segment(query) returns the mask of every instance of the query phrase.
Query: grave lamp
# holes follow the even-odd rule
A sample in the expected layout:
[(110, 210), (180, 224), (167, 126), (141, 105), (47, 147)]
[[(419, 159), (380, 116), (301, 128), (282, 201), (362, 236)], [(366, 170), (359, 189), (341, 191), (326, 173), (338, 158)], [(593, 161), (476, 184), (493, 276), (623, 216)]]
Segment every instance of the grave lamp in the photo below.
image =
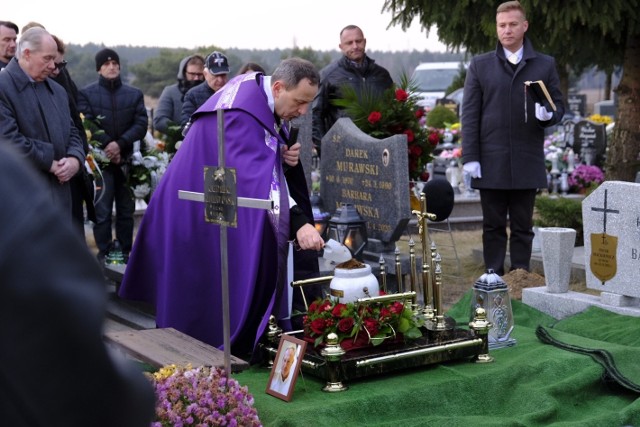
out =
[(487, 319), (491, 324), (488, 334), (488, 344), (490, 349), (502, 348), (512, 346), (516, 344), (516, 340), (510, 336), (514, 326), (514, 321), (509, 293), (507, 285), (501, 277), (495, 273), (493, 269), (489, 269), (473, 284), (473, 297), (471, 301), (471, 321), (473, 321), (476, 308), (482, 308), (486, 311)]
[(329, 221), (326, 231), (325, 240), (333, 239), (345, 245), (350, 251), (354, 259), (363, 260), (363, 253), (367, 243), (367, 238), (366, 223), (360, 215), (353, 204), (342, 203), (340, 209), (339, 207)]
[(325, 211), (322, 199), (318, 191), (313, 191), (310, 197), (310, 201), (315, 227), (321, 236), (325, 236), (325, 230), (326, 230), (330, 214), (329, 212)]

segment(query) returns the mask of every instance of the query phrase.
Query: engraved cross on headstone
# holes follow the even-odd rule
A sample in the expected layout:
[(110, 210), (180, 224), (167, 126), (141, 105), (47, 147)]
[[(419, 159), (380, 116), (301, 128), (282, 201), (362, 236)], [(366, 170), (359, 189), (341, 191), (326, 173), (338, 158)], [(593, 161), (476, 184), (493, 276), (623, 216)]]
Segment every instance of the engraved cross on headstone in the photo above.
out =
[(612, 213), (619, 214), (620, 212), (619, 210), (609, 209), (607, 208), (608, 198), (608, 191), (606, 188), (604, 191), (604, 207), (602, 208), (591, 207), (592, 211), (602, 212), (604, 213), (603, 220), (603, 241), (604, 241), (607, 229), (607, 213)]
[(272, 200), (237, 197), (236, 192), (236, 169), (225, 167), (225, 158), (224, 147), (225, 143), (224, 128), (224, 111), (220, 109), (217, 112), (218, 138), (218, 166), (204, 167), (205, 192), (201, 193), (179, 190), (178, 195), (180, 199), (203, 202), (205, 203), (205, 221), (220, 225), (221, 280), (223, 323), (223, 337), (225, 374), (229, 377), (231, 373), (230, 362), (230, 323), (228, 273), (227, 235), (227, 227), (237, 227), (237, 207), (243, 207), (268, 210), (273, 209), (274, 204)]

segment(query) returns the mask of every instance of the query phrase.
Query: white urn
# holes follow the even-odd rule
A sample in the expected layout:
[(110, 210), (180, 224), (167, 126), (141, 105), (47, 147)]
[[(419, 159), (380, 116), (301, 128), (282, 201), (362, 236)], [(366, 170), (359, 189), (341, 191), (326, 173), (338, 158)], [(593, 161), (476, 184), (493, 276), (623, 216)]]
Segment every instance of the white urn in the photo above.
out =
[(379, 296), (379, 286), (377, 278), (372, 274), (370, 265), (364, 263), (364, 267), (351, 269), (335, 268), (334, 276), (330, 283), (330, 295), (335, 298), (339, 299), (341, 303), (347, 303), (354, 302), (360, 298)]

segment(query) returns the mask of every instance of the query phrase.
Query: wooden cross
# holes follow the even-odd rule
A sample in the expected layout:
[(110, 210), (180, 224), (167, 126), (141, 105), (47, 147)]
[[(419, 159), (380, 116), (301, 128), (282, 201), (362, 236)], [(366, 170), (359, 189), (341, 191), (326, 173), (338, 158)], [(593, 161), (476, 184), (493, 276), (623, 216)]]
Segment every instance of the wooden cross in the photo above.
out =
[(232, 168), (225, 168), (225, 161), (224, 144), (225, 140), (224, 129), (224, 111), (220, 108), (217, 112), (218, 136), (218, 166), (212, 167), (205, 166), (205, 192), (201, 193), (179, 190), (178, 195), (180, 199), (196, 201), (205, 203), (205, 221), (220, 225), (221, 280), (223, 323), (224, 362), (226, 375), (230, 376), (231, 372), (230, 361), (230, 324), (229, 301), (228, 268), (227, 239), (227, 226), (237, 227), (237, 206), (243, 207), (268, 210), (273, 209), (274, 204), (272, 200), (236, 197), (236, 171)]

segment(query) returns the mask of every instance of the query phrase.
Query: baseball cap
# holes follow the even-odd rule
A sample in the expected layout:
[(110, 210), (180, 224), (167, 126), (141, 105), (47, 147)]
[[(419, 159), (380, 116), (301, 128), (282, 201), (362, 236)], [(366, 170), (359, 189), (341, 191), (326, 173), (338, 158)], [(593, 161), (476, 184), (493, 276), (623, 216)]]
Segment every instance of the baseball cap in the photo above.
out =
[(227, 58), (225, 55), (217, 51), (215, 51), (208, 55), (205, 61), (205, 65), (209, 72), (214, 75), (225, 74), (229, 74), (230, 70)]

